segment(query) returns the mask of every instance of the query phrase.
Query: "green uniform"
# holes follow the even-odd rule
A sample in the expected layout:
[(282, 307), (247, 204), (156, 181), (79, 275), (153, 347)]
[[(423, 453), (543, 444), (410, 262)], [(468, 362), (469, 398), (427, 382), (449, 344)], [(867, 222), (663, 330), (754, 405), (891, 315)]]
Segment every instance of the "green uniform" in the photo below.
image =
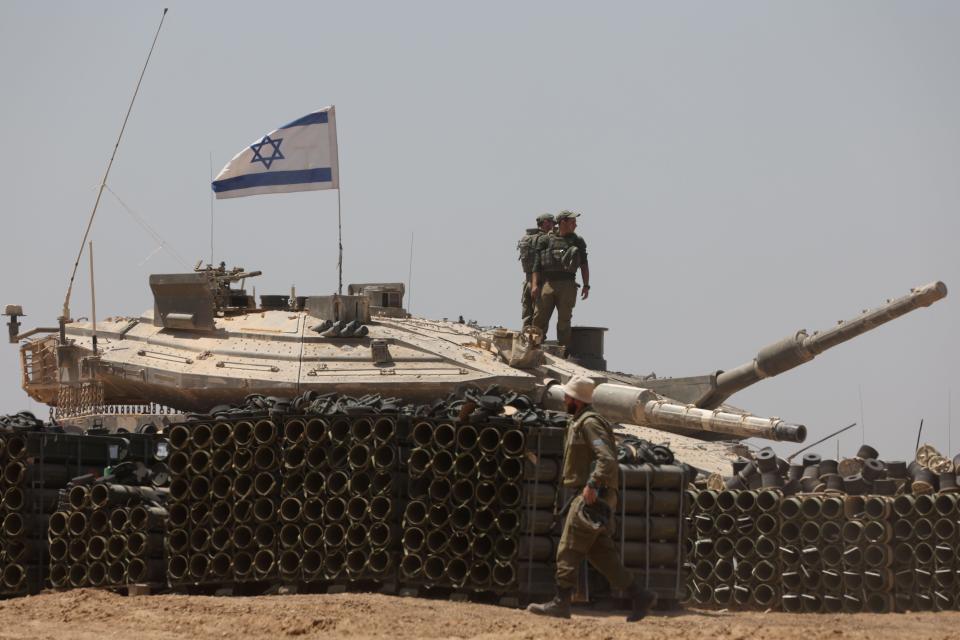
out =
[(587, 265), (587, 253), (586, 242), (574, 232), (564, 236), (557, 234), (543, 234), (537, 242), (537, 249), (533, 267), (533, 271), (538, 274), (538, 282), (541, 290), (539, 299), (535, 301), (535, 310), (533, 323), (546, 335), (555, 308), (557, 312), (557, 338), (560, 345), (568, 346), (571, 338), (571, 324), (573, 309), (576, 303), (577, 293), (576, 272)]
[(534, 302), (531, 295), (531, 285), (533, 269), (539, 238), (546, 233), (537, 228), (526, 229), (525, 235), (518, 242), (517, 247), (521, 264), (524, 274), (521, 302), (522, 314), (522, 326), (526, 327), (532, 324), (534, 315)]
[[(564, 486), (580, 492), (589, 482), (597, 487), (602, 500), (611, 508), (611, 514), (616, 512), (619, 484), (619, 467), (616, 456), (616, 446), (612, 430), (608, 422), (588, 405), (572, 418), (567, 428), (565, 443), (562, 481)], [(579, 494), (572, 502), (567, 513), (557, 554), (556, 582), (559, 588), (572, 588), (576, 587), (578, 570), (584, 559), (588, 560), (609, 582), (613, 589), (625, 589), (633, 583), (633, 577), (622, 565), (611, 533), (614, 529), (613, 520), (603, 529), (596, 529), (584, 521), (578, 513), (584, 498)]]

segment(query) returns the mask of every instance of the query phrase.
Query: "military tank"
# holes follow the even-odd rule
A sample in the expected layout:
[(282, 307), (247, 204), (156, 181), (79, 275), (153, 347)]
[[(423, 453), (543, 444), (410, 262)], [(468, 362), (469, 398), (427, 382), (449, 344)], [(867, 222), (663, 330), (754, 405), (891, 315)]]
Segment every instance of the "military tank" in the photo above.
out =
[(221, 405), (236, 404), (252, 394), (290, 398), (306, 391), (352, 395), (379, 394), (422, 404), (466, 388), (492, 386), (528, 395), (543, 408), (562, 410), (561, 384), (575, 374), (587, 376), (596, 381), (595, 408), (627, 432), (655, 441), (667, 440), (682, 459), (707, 472), (727, 468), (732, 443), (749, 438), (802, 443), (807, 435), (805, 426), (774, 417), (758, 416), (726, 403), (739, 390), (810, 361), (824, 351), (898, 317), (942, 299), (948, 291), (942, 281), (928, 284), (828, 329), (810, 334), (802, 330), (759, 350), (755, 358), (732, 369), (679, 378), (657, 378), (605, 371), (601, 329), (582, 328), (567, 353), (520, 331), (410, 316), (404, 309), (402, 283), (351, 284), (346, 295), (314, 296), (262, 295), (258, 301), (246, 292), (246, 281), (262, 273), (218, 265), (197, 265), (192, 273), (150, 275), (155, 307), (139, 315), (109, 318), (98, 323), (61, 318), (58, 326), (21, 331), (22, 307), (7, 305), (9, 341), (20, 345), (23, 387), (29, 396), (75, 424), (96, 423), (114, 429), (133, 430), (148, 422), (168, 422), (187, 412), (206, 413)]

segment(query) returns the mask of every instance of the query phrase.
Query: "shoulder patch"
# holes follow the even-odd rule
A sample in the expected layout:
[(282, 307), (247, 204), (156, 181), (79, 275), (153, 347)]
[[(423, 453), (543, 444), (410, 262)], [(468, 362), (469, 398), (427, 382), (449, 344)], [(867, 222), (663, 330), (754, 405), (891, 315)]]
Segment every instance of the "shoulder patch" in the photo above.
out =
[(600, 446), (604, 446), (604, 444), (603, 440), (598, 438), (599, 439), (595, 439), (592, 441), (592, 445), (595, 446), (599, 447)]

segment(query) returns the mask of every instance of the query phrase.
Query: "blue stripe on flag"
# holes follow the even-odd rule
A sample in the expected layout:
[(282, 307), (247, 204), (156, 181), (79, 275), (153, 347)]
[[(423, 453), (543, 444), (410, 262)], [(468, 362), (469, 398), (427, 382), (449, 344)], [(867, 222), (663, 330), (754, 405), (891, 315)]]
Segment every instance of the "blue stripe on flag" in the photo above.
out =
[(244, 175), (213, 182), (212, 187), (214, 192), (222, 192), (255, 187), (310, 183), (317, 182), (332, 182), (332, 170), (328, 167), (305, 170), (268, 172)]
[(280, 129), (285, 129), (293, 127), (317, 124), (323, 124), (328, 123), (328, 111), (322, 111), (309, 114), (281, 127)]

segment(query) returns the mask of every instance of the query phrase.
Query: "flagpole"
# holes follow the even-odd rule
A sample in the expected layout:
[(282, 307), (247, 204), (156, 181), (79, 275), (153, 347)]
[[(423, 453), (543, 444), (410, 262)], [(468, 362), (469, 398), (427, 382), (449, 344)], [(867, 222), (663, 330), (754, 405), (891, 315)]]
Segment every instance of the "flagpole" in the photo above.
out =
[[(210, 195), (210, 264), (214, 265), (214, 201), (215, 199), (213, 190), (211, 188)], [(213, 183), (213, 177), (212, 150), (209, 153), (209, 162), (210, 182)]]
[(338, 261), (338, 295), (342, 295), (343, 280), (342, 275), (343, 252), (342, 235), (341, 200), (341, 191), (339, 182), (337, 187), (338, 221), (338, 246), (339, 250)]

